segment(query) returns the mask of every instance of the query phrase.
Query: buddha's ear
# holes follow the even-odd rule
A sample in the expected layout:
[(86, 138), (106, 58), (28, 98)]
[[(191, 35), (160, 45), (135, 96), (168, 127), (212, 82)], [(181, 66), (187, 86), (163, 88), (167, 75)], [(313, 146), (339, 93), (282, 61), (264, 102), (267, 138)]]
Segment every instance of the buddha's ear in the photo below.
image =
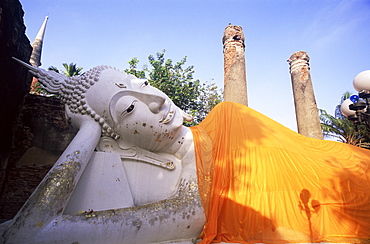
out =
[(116, 106), (119, 99), (126, 95), (130, 95), (129, 92), (131, 91), (127, 90), (123, 90), (125, 91), (120, 91), (113, 95), (114, 96), (110, 99), (109, 106), (109, 112), (114, 124), (117, 124), (118, 122), (118, 120), (116, 112)]

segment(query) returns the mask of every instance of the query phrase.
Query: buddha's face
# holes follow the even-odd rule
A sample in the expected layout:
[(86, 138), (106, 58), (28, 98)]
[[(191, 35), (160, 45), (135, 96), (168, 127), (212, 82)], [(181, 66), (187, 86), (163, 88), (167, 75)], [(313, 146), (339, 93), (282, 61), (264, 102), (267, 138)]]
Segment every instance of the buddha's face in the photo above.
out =
[(178, 135), (183, 123), (183, 118), (180, 109), (162, 92), (156, 88), (152, 87), (146, 80), (139, 79), (131, 80), (131, 88), (132, 92), (128, 91), (126, 95), (122, 96), (117, 102), (115, 110), (118, 124), (115, 130), (121, 137), (121, 139), (129, 144), (133, 144), (145, 149), (152, 151), (163, 151), (169, 146), (173, 144)]
[(123, 147), (136, 146), (150, 151), (159, 152), (164, 151), (170, 147), (175, 141), (182, 127), (184, 118), (191, 119), (182, 111), (161, 91), (153, 87), (145, 80), (134, 77), (112, 69), (102, 71), (98, 81), (91, 87), (87, 93), (87, 98), (88, 102), (93, 109), (108, 122), (116, 134), (120, 136), (119, 142)]

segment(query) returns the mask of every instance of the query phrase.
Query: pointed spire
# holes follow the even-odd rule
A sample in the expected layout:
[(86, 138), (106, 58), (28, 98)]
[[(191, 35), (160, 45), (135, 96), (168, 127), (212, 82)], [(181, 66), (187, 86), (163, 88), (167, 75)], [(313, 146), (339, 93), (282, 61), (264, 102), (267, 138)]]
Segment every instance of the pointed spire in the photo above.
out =
[(36, 37), (31, 45), (33, 49), (30, 60), (30, 63), (34, 66), (38, 67), (41, 66), (41, 55), (43, 42), (46, 26), (48, 18), (48, 16), (46, 16), (44, 21)]

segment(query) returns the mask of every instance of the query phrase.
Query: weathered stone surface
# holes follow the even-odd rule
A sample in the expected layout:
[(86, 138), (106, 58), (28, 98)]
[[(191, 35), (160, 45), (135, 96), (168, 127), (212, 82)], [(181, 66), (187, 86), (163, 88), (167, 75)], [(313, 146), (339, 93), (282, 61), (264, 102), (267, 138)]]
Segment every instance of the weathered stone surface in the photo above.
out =
[(246, 76), (246, 72), (245, 57), (244, 53), (245, 51), (244, 36), (243, 31), (241, 26), (229, 25), (225, 28), (223, 39), (224, 63), (224, 101), (236, 102), (241, 104), (248, 105), (247, 93)]
[(6, 168), (7, 160), (11, 144), (12, 132), (11, 128), (18, 111), (18, 108), (22, 101), (24, 95), (28, 93), (31, 80), (31, 76), (27, 76), (28, 71), (12, 60), (12, 57), (16, 57), (21, 60), (28, 61), (32, 52), (32, 48), (28, 39), (25, 34), (25, 26), (23, 20), (24, 13), (21, 5), (19, 1), (11, 0), (2, 0), (0, 3), (0, 79), (1, 92), (0, 101), (1, 106), (0, 111), (0, 169), (3, 170)]
[(7, 173), (7, 183), (4, 187), (4, 192), (0, 199), (0, 219), (8, 220), (14, 217), (15, 215), (23, 205), (49, 170), (50, 170), (51, 166), (49, 165), (43, 165), (39, 166), (33, 165), (35, 166), (20, 166), (16, 168), (11, 168)]
[(48, 20), (48, 16), (46, 16), (44, 21), (36, 37), (31, 45), (33, 49), (30, 60), (30, 64), (37, 67), (41, 66), (41, 58), (43, 42), (45, 32), (46, 28), (47, 20)]
[(292, 54), (288, 61), (290, 65), (290, 69), (293, 92), (298, 132), (299, 133), (305, 136), (319, 139), (323, 139), (322, 131), (321, 129), (317, 105), (316, 102), (312, 83), (310, 73), (309, 61), (310, 59), (307, 53), (303, 51), (299, 51)]
[(25, 97), (13, 128), (14, 134), (13, 145), (10, 154), (7, 168), (3, 171), (4, 175), (0, 194), (0, 219), (10, 219), (15, 215), (37, 186), (73, 138), (75, 134), (66, 119), (64, 106), (56, 97), (45, 97), (28, 94)]

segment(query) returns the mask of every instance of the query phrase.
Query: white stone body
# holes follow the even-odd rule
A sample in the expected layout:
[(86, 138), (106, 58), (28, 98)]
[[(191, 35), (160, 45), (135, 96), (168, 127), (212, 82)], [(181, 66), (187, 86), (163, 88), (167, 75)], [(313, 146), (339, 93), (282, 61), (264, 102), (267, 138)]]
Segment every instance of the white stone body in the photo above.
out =
[(198, 190), (193, 140), (191, 131), (182, 125), (184, 119), (190, 119), (165, 94), (148, 84), (146, 80), (141, 80), (108, 67), (102, 67), (96, 73), (88, 72), (84, 76), (70, 80), (61, 80), (61, 76), (52, 74), (37, 68), (30, 68), (51, 91), (57, 91), (66, 103), (66, 111), (74, 127), (80, 131), (13, 220), (0, 226), (1, 243), (171, 243), (178, 242), (189, 243), (199, 235), (205, 222), (205, 218)]

